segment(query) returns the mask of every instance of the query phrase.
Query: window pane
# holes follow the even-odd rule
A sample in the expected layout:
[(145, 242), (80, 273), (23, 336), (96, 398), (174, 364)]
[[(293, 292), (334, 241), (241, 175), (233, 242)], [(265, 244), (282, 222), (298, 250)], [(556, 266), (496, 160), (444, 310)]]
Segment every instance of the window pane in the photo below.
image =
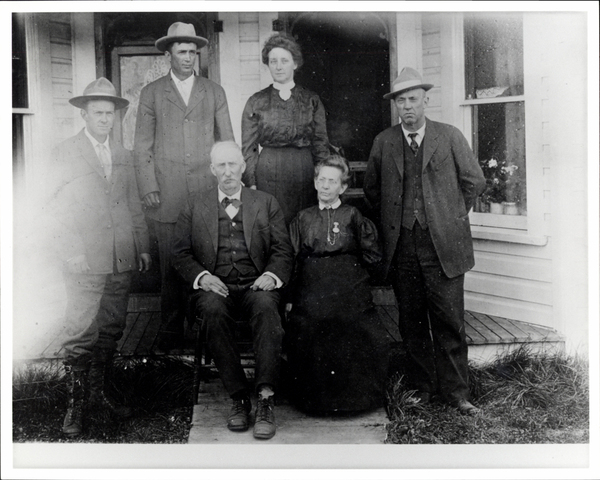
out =
[(469, 14), (465, 18), (466, 78), (466, 99), (502, 97), (520, 95), (524, 95), (523, 77), (523, 37), (522, 14), (496, 13), (494, 14)]
[[(474, 106), (474, 122), (477, 132), (475, 144), (475, 151), (486, 178), (487, 188), (480, 198), (474, 210), (480, 212), (519, 215), (527, 215), (525, 144), (525, 118), (523, 102), (512, 102)], [(504, 206), (500, 207), (492, 204), (500, 204), (504, 202)]]
[(25, 33), (24, 21), (22, 15), (17, 13), (12, 13), (12, 73), (13, 95), (13, 108), (28, 108), (27, 77)]

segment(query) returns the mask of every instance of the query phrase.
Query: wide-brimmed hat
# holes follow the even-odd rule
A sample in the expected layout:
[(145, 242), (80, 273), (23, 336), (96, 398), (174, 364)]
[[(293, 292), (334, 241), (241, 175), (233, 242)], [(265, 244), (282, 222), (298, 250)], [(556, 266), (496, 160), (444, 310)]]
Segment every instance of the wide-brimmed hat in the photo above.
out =
[(166, 50), (168, 45), (173, 42), (188, 43), (195, 43), (199, 49), (208, 44), (208, 40), (203, 37), (197, 36), (193, 24), (188, 24), (180, 22), (175, 22), (169, 27), (167, 35), (157, 40), (155, 43), (156, 48), (162, 52)]
[(129, 105), (129, 101), (117, 95), (116, 90), (112, 83), (104, 77), (100, 77), (89, 84), (84, 90), (83, 95), (71, 98), (68, 102), (76, 107), (85, 109), (87, 102), (95, 100), (104, 100), (113, 102), (117, 110), (127, 107)]
[(421, 88), (427, 91), (433, 87), (433, 84), (423, 83), (422, 77), (420, 73), (414, 69), (409, 67), (404, 67), (399, 75), (394, 81), (392, 85), (392, 91), (384, 95), (383, 99), (392, 99), (397, 95), (403, 92), (417, 88)]

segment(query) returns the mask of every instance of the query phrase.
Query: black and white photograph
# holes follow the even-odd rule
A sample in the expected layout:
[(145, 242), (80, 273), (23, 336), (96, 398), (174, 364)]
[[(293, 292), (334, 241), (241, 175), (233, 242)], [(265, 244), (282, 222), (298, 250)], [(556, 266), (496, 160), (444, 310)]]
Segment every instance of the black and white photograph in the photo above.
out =
[(0, 7), (5, 54), (11, 53), (12, 80), (2, 99), (12, 98), (12, 135), (1, 142), (12, 158), (2, 164), (2, 478), (301, 478), (596, 478), (600, 474), (599, 443), (599, 249), (598, 2), (124, 2), (100, 2), (4, 2)]

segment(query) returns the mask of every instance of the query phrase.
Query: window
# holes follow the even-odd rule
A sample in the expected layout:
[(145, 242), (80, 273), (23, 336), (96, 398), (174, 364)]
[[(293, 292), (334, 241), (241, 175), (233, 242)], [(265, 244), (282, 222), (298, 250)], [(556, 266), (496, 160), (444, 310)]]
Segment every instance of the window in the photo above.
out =
[(525, 225), (526, 218), (510, 220), (499, 215), (527, 217), (526, 157), (525, 152), (525, 120), (523, 42), (523, 20), (521, 14), (507, 13), (484, 14), (474, 13), (465, 15), (464, 29), (465, 49), (465, 104), (471, 106), (473, 133), (473, 149), (485, 174), (487, 186), (474, 207), (474, 212), (487, 214), (481, 223), (490, 226), (517, 228)]
[(13, 152), (13, 178), (15, 181), (22, 178), (24, 171), (25, 160), (24, 159), (24, 113), (29, 107), (29, 98), (27, 84), (27, 69), (25, 23), (22, 14), (12, 13), (12, 83), (13, 87), (12, 96), (12, 105), (13, 109), (12, 120)]

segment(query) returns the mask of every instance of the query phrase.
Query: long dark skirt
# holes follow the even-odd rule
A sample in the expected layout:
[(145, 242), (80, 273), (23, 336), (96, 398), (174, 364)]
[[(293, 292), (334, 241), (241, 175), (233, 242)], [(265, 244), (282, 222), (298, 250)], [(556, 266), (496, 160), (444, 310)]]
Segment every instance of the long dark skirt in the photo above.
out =
[(302, 265), (301, 282), (296, 300), (286, 327), (286, 345), (291, 374), (290, 385), (292, 401), (301, 409), (314, 413), (326, 413), (333, 412), (346, 413), (362, 411), (382, 406), (384, 399), (387, 376), (389, 349), (389, 339), (372, 302), (372, 297), (368, 282), (368, 276), (353, 255), (339, 255), (334, 257), (312, 258), (304, 261)]
[(314, 186), (314, 163), (310, 148), (301, 148), (289, 147), (279, 148), (265, 147), (261, 151), (257, 165), (256, 172), (257, 189), (272, 194), (278, 201), (284, 213), (286, 224), (289, 224), (299, 211), (316, 204), (317, 196)]

